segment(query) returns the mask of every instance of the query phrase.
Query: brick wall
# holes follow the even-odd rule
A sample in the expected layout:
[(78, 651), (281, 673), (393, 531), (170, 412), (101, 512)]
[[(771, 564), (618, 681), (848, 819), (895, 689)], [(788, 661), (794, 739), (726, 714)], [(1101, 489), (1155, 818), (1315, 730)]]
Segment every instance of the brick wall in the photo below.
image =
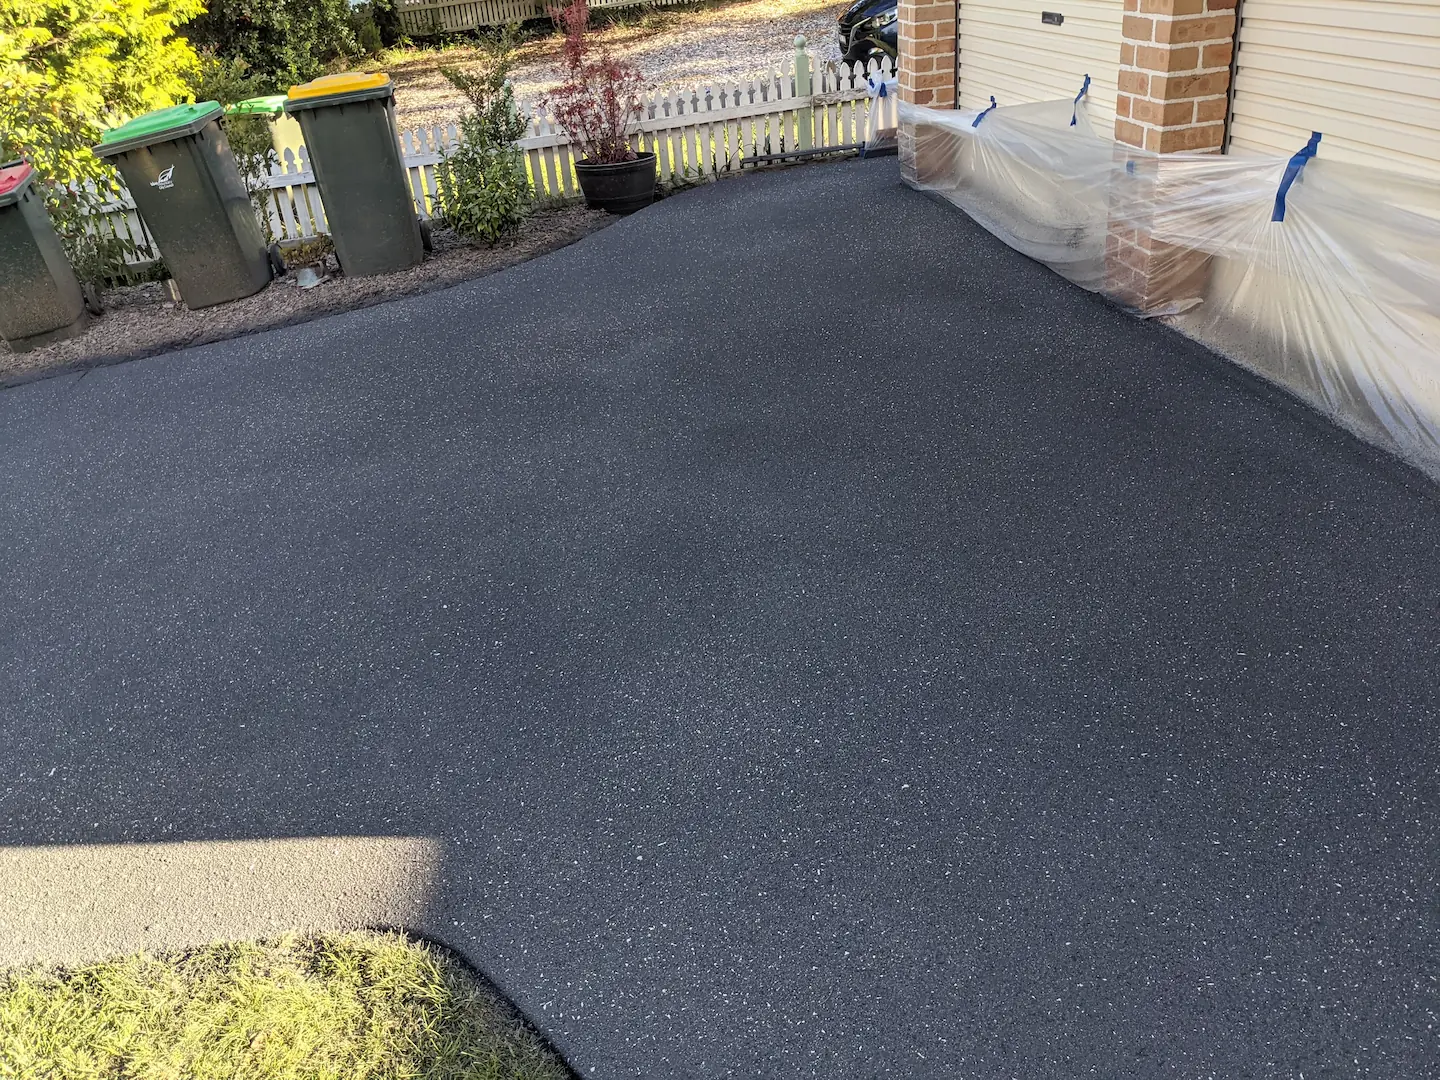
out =
[[(1219, 151), (1223, 144), (1238, 0), (1126, 0), (1115, 128), (1117, 142), (1161, 154), (1182, 151)], [(1210, 274), (1209, 256), (1154, 240), (1141, 222), (1130, 220), (1112, 224), (1107, 239), (1106, 292), (1146, 315), (1180, 312), (1203, 301)], [(1143, 197), (1146, 190), (1159, 197), (1165, 185), (1167, 172), (1164, 157), (1133, 164), (1127, 197)]]
[(900, 0), (898, 7), (898, 31), (900, 62), (898, 81), (901, 101), (938, 108), (954, 108), (955, 59), (957, 39), (954, 0)]
[(1238, 0), (1126, 0), (1115, 134), (1116, 140), (1159, 153), (1220, 149), (1223, 141)]

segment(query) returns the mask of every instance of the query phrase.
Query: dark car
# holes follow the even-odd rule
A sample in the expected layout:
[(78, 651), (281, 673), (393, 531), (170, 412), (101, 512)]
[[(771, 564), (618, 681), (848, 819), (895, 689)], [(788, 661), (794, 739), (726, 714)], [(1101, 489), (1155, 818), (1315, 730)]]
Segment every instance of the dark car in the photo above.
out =
[(898, 57), (898, 0), (858, 0), (839, 17), (838, 27), (842, 58), (849, 62), (863, 62), (883, 54), (893, 58)]

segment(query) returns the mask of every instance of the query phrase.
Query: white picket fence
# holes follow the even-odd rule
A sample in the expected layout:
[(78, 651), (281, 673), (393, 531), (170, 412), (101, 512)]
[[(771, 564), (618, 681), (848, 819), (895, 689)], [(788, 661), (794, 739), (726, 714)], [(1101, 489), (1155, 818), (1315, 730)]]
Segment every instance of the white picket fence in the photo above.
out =
[[(801, 151), (855, 149), (864, 143), (872, 100), (867, 79), (894, 77), (894, 62), (888, 59), (863, 66), (831, 62), (813, 66), (809, 54), (801, 49), (766, 76), (738, 83), (647, 95), (642, 104), (641, 119), (631, 141), (636, 150), (655, 152), (660, 182), (673, 185), (706, 181), (736, 171), (759, 158)], [(328, 233), (328, 224), (305, 147), (297, 155), (288, 150), (264, 180), (269, 192), (264, 200), (270, 234), (279, 241), (295, 241)], [(522, 103), (520, 112), (530, 118), (526, 135), (518, 140), (537, 198), (548, 203), (580, 197), (571, 145), (552, 115), (533, 103)], [(439, 216), (436, 173), (459, 136), (455, 124), (406, 131), (399, 137), (417, 213)], [(123, 189), (106, 204), (100, 231), (131, 238), (137, 250), (131, 263), (152, 262), (159, 254)]]
[[(396, 11), (401, 29), (412, 37), (430, 36), (488, 26), (498, 26), (546, 17), (555, 3), (544, 0), (398, 0)], [(650, 6), (686, 3), (691, 0), (590, 0), (588, 6), (592, 8), (637, 6), (643, 4)]]

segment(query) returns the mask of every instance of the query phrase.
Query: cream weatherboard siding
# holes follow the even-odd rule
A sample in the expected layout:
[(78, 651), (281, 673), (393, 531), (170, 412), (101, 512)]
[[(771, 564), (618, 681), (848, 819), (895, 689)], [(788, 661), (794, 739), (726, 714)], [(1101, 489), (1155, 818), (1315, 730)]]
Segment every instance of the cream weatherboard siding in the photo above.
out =
[[(960, 0), (957, 34), (961, 108), (984, 108), (993, 94), (1000, 106), (1073, 97), (1088, 73), (1092, 77), (1088, 114), (1098, 134), (1110, 136), (1114, 121), (1125, 0)], [(1042, 24), (1042, 11), (1064, 15), (1062, 26)]]
[(1319, 157), (1355, 162), (1423, 177), (1440, 185), (1440, 0), (1241, 0), (1230, 141), (1231, 149), (1287, 153), (1300, 149), (1313, 129), (1323, 133)]

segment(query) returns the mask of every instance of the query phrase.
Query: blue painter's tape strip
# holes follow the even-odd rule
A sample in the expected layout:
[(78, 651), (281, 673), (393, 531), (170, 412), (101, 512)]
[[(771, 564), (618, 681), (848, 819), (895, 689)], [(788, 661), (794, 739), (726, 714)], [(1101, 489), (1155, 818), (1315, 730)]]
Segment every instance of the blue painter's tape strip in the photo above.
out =
[(1316, 156), (1318, 145), (1322, 137), (1321, 132), (1313, 132), (1305, 147), (1292, 156), (1287, 165), (1276, 195), (1272, 217), (1272, 222), (1283, 222), (1286, 214), (1286, 201), (1289, 190), (1298, 178), (1307, 162)]
[(1072, 118), (1070, 122), (1070, 126), (1076, 126), (1078, 115), (1078, 107), (1080, 102), (1088, 93), (1091, 83), (1091, 76), (1086, 74), (1081, 88), (1074, 100), (1074, 107), (1072, 110)]
[(977, 128), (986, 115), (997, 107), (996, 98), (992, 95), (990, 98), (990, 106), (978, 114), (972, 122), (972, 128)]

